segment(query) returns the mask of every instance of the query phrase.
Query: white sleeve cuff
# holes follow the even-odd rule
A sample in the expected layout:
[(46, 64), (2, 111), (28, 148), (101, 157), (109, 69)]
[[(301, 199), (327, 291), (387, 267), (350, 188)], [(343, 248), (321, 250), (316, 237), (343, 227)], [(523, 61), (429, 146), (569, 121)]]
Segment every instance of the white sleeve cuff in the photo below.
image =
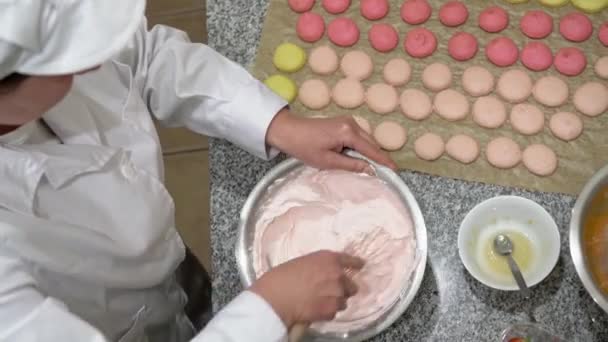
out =
[(272, 159), (280, 152), (266, 144), (266, 135), (269, 127), (276, 114), (282, 109), (287, 106), (287, 102), (282, 98), (273, 92), (262, 83), (257, 80), (253, 79), (240, 87), (235, 97), (230, 102), (229, 108), (223, 111), (229, 115), (226, 119), (226, 138), (232, 142), (240, 146), (249, 152), (263, 159)]
[(246, 291), (238, 296), (214, 317), (200, 334), (196, 336), (193, 342), (238, 342), (242, 341), (259, 342), (282, 342), (287, 340), (287, 331), (282, 321), (267, 302), (262, 298), (252, 292)]

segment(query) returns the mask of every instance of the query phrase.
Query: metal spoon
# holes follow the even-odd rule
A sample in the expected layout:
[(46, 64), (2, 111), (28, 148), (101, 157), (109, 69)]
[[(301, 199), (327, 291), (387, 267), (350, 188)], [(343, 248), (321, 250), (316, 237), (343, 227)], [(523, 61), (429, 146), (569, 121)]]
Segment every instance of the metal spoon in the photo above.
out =
[(520, 270), (512, 255), (513, 251), (513, 246), (511, 241), (506, 235), (500, 234), (495, 237), (493, 246), (495, 251), (500, 254), (507, 257), (508, 264), (511, 271), (515, 279), (518, 286), (522, 292), (525, 297), (529, 297), (530, 293), (530, 289), (528, 288)]

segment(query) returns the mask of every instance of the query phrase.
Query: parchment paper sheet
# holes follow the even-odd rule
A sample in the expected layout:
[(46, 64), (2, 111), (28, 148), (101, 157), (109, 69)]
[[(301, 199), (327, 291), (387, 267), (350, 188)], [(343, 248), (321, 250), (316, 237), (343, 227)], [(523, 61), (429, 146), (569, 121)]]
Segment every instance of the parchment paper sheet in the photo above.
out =
[[(579, 113), (583, 119), (585, 128), (581, 137), (569, 144), (554, 137), (547, 126), (551, 115), (559, 111), (576, 111), (571, 102), (557, 108), (544, 107), (531, 98), (526, 101), (537, 105), (544, 110), (546, 117), (545, 131), (533, 136), (524, 136), (513, 131), (508, 123), (497, 129), (484, 129), (474, 123), (470, 115), (463, 121), (449, 122), (442, 119), (434, 112), (430, 118), (420, 122), (407, 119), (401, 112), (399, 106), (392, 114), (380, 115), (371, 112), (365, 105), (353, 110), (342, 109), (333, 104), (319, 111), (308, 110), (296, 100), (292, 106), (294, 111), (306, 116), (322, 114), (327, 116), (350, 115), (355, 114), (365, 117), (374, 125), (384, 119), (391, 119), (399, 122), (408, 129), (408, 140), (405, 148), (391, 154), (401, 168), (414, 170), (447, 177), (518, 187), (541, 191), (577, 194), (588, 179), (602, 166), (608, 163), (608, 113), (591, 119)], [(375, 82), (382, 82), (382, 66), (393, 57), (404, 57), (412, 67), (412, 77), (409, 83), (397, 89), (400, 94), (405, 88), (415, 88), (423, 90), (432, 98), (434, 93), (424, 88), (420, 79), (423, 68), (431, 63), (440, 61), (449, 65), (453, 73), (452, 87), (466, 94), (461, 86), (461, 75), (466, 68), (473, 65), (480, 65), (489, 69), (497, 77), (509, 68), (496, 68), (485, 58), (484, 47), (491, 39), (503, 35), (512, 38), (521, 49), (530, 39), (524, 36), (519, 29), (519, 21), (525, 12), (531, 9), (543, 9), (554, 17), (554, 32), (542, 41), (549, 45), (554, 53), (561, 47), (574, 46), (581, 48), (587, 56), (588, 65), (584, 73), (576, 77), (562, 77), (569, 85), (571, 99), (576, 88), (585, 82), (593, 80), (607, 83), (594, 74), (593, 67), (596, 60), (603, 55), (608, 55), (608, 49), (599, 42), (597, 35), (600, 24), (608, 20), (608, 9), (598, 14), (589, 15), (594, 25), (593, 37), (584, 43), (567, 42), (559, 33), (559, 18), (575, 9), (570, 5), (557, 9), (546, 8), (533, 0), (527, 3), (515, 5), (500, 1), (468, 0), (464, 1), (469, 10), (469, 18), (466, 24), (456, 28), (447, 28), (438, 21), (439, 7), (446, 1), (430, 0), (433, 10), (430, 20), (420, 26), (427, 28), (435, 33), (439, 43), (437, 51), (430, 58), (414, 59), (403, 51), (403, 42), (406, 32), (414, 27), (400, 20), (401, 0), (390, 0), (391, 9), (388, 16), (375, 22), (368, 21), (360, 15), (359, 0), (353, 0), (348, 11), (338, 16), (346, 16), (356, 20), (361, 32), (361, 38), (355, 46), (350, 48), (340, 48), (332, 44), (325, 35), (320, 41), (313, 44), (303, 42), (296, 36), (295, 27), (298, 15), (289, 8), (286, 0), (271, 0), (269, 7), (253, 72), (261, 80), (278, 72), (271, 62), (275, 48), (282, 42), (291, 42), (301, 46), (308, 52), (315, 46), (327, 44), (333, 47), (340, 57), (349, 50), (358, 49), (365, 51), (372, 57), (375, 67), (373, 76), (363, 82), (366, 88)], [(558, 153), (559, 167), (554, 175), (547, 177), (539, 177), (532, 174), (521, 164), (514, 169), (500, 170), (488, 165), (484, 153), (487, 142), (497, 136), (512, 137), (522, 148), (533, 143), (544, 143)], [(446, 141), (452, 134), (465, 133), (474, 137), (480, 144), (482, 151), (479, 159), (470, 165), (464, 165), (444, 155), (437, 161), (429, 162), (418, 159), (413, 151), (414, 140), (427, 131), (437, 133)], [(452, 34), (459, 31), (470, 32), (479, 39), (480, 50), (473, 60), (458, 63), (447, 54), (447, 43)], [(367, 33), (374, 22), (391, 23), (399, 31), (400, 41), (398, 48), (389, 53), (381, 53), (374, 50), (368, 42)], [(502, 32), (495, 34), (486, 33), (478, 27), (478, 15), (485, 8), (494, 4), (502, 6), (510, 13), (510, 26)], [(307, 65), (299, 72), (288, 75), (299, 85), (308, 78), (324, 79), (331, 87), (343, 76), (339, 70), (331, 76), (314, 75)], [(328, 23), (337, 16), (328, 14), (317, 0), (313, 11), (322, 15)], [(549, 74), (560, 75), (554, 68), (541, 72), (528, 71), (533, 80)], [(513, 68), (527, 69), (519, 62)], [(467, 95), (472, 106), (475, 98)], [(512, 106), (507, 104), (508, 113)]]

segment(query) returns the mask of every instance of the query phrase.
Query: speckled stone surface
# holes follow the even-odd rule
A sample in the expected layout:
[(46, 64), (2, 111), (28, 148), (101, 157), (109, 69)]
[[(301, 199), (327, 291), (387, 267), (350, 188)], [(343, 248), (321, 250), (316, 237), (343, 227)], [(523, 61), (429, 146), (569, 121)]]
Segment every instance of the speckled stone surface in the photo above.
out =
[[(608, 341), (608, 318), (587, 294), (577, 276), (569, 255), (567, 230), (571, 209), (576, 199), (568, 196), (530, 192), (514, 189), (442, 178), (407, 171), (399, 173), (416, 196), (425, 217), (428, 231), (429, 255), (425, 276), (418, 295), (400, 320), (372, 341), (499, 341), (500, 333), (511, 323), (528, 321), (531, 317), (550, 330), (565, 337), (570, 341)], [(457, 244), (457, 232), (460, 223), (468, 211), (481, 201), (494, 196), (506, 194), (520, 195), (538, 202), (552, 214), (558, 224), (562, 238), (561, 255), (557, 266), (547, 279), (533, 289), (533, 299), (525, 300), (515, 293), (497, 291), (487, 288), (468, 275), (458, 257)], [(234, 251), (239, 210), (256, 183), (277, 161), (264, 162), (223, 141), (212, 138), (210, 148), (211, 199), (211, 232), (214, 297), (215, 311), (219, 310), (241, 291)], [(226, 56), (247, 67), (253, 62), (267, 4), (265, 0), (207, 0), (209, 44)]]

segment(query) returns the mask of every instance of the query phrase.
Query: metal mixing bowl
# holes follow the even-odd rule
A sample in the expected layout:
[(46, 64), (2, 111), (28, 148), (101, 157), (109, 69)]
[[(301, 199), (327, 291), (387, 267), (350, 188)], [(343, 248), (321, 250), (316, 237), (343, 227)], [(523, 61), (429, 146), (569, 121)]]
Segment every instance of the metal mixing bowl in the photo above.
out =
[[(319, 333), (313, 330), (308, 335), (318, 341), (341, 341), (347, 339), (351, 341), (361, 341), (371, 338), (391, 325), (402, 315), (414, 298), (420, 286), (424, 274), (427, 256), (427, 233), (422, 213), (415, 198), (407, 186), (397, 174), (391, 170), (370, 161), (375, 170), (378, 177), (382, 179), (398, 193), (409, 210), (415, 227), (416, 249), (416, 266), (408, 282), (404, 285), (399, 297), (392, 307), (375, 321), (360, 329), (343, 333)], [(236, 248), (236, 255), (241, 281), (244, 287), (249, 287), (256, 278), (252, 255), (254, 235), (255, 214), (258, 206), (266, 193), (266, 189), (276, 180), (284, 177), (289, 173), (304, 166), (301, 162), (294, 159), (289, 159), (276, 166), (256, 185), (243, 206), (241, 213), (238, 230), (238, 238)], [(366, 159), (357, 153), (349, 150), (348, 154), (354, 157)]]
[(608, 297), (597, 285), (592, 275), (585, 253), (583, 242), (584, 224), (590, 204), (595, 197), (599, 190), (608, 185), (608, 165), (599, 170), (588, 182), (583, 189), (578, 198), (573, 209), (570, 225), (570, 233), (569, 237), (570, 243), (570, 252), (578, 275), (587, 291), (598, 305), (608, 314)]

